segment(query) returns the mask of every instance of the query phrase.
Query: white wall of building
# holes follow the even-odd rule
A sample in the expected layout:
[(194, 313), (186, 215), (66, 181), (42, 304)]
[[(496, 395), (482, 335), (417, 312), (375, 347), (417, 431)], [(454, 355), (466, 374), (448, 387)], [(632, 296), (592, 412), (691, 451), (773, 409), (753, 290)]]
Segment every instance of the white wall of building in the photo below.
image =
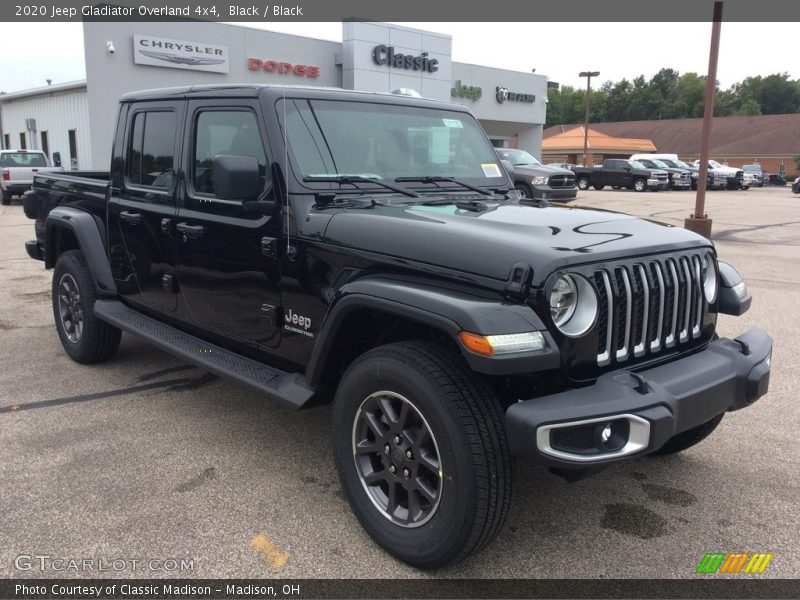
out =
[[(193, 85), (248, 83), (294, 84), (342, 87), (341, 70), (335, 63), (342, 47), (339, 43), (225, 24), (206, 22), (194, 22), (187, 24), (164, 22), (86, 22), (83, 26), (89, 109), (92, 116), (92, 167), (98, 169), (109, 169), (113, 132), (120, 96), (131, 91), (156, 88)], [(141, 65), (134, 62), (134, 38), (136, 34), (193, 42), (202, 47), (206, 44), (228, 47), (229, 72), (223, 73), (178, 68)], [(317, 66), (320, 74), (313, 78), (292, 73), (284, 74), (248, 69), (248, 58)], [(107, 42), (112, 42), (116, 52), (108, 53)]]
[[(74, 89), (60, 90), (21, 97), (17, 100), (11, 93), (9, 98), (0, 98), (0, 114), (4, 134), (9, 134), (11, 148), (19, 148), (19, 133), (26, 132), (27, 149), (42, 149), (41, 132), (46, 131), (49, 145), (49, 157), (52, 161), (52, 152), (59, 152), (62, 159), (62, 166), (68, 170), (73, 163), (72, 159), (76, 158), (77, 168), (84, 169), (91, 168), (91, 149), (89, 107), (86, 87), (79, 87)], [(71, 128), (75, 130), (77, 157), (71, 157), (69, 149), (69, 132)], [(32, 135), (26, 129), (26, 118), (34, 118), (36, 122), (36, 132)]]

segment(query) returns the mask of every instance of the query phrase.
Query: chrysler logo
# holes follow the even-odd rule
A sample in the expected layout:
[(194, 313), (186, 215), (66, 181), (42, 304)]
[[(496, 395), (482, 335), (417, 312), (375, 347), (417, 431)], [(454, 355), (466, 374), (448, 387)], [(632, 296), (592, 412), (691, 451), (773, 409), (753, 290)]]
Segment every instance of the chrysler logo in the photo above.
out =
[(226, 62), (224, 58), (212, 58), (185, 56), (163, 52), (139, 50), (142, 55), (152, 58), (177, 64), (188, 65), (214, 65)]

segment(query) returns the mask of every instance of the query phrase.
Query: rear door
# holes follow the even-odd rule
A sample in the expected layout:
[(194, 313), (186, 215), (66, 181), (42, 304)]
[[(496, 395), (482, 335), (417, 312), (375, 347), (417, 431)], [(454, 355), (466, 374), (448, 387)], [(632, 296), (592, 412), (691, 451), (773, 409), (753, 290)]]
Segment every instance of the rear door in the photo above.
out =
[(177, 208), (175, 199), (177, 186), (176, 168), (180, 159), (179, 151), (185, 101), (170, 101), (133, 103), (128, 113), (121, 152), (115, 148), (115, 158), (119, 153), (123, 167), (121, 176), (112, 183), (109, 202), (109, 243), (112, 263), (118, 290), (129, 302), (156, 311), (175, 311), (177, 304), (175, 278), (177, 239), (174, 235), (174, 224)]
[(216, 155), (254, 156), (258, 161), (261, 174), (260, 200), (275, 200), (275, 190), (271, 175), (271, 164), (261, 108), (256, 99), (227, 99), (218, 101), (198, 100), (188, 102), (184, 142), (185, 154), (186, 192), (178, 213), (178, 272), (181, 294), (188, 310), (188, 317), (194, 324), (236, 341), (252, 345), (276, 346), (280, 339), (280, 327), (283, 317), (280, 307), (280, 271), (277, 256), (281, 226), (280, 215), (267, 216), (247, 210), (242, 202), (217, 198), (214, 193), (213, 161)]

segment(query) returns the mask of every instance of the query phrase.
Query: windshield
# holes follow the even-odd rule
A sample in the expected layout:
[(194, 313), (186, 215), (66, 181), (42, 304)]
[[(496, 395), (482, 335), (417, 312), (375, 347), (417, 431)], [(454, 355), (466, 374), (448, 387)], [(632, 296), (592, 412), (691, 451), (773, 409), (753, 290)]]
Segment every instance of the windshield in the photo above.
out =
[(646, 167), (640, 162), (636, 160), (631, 160), (629, 161), (628, 161), (631, 167), (635, 169), (645, 169), (648, 167)]
[(759, 165), (744, 165), (743, 169), (747, 172), (758, 173), (762, 171), (761, 166)]
[(692, 170), (697, 170), (697, 167), (695, 165), (691, 165), (685, 162), (685, 161), (678, 160), (674, 160), (672, 161), (671, 161), (675, 166)]
[(655, 159), (651, 161), (653, 162), (653, 163), (656, 167), (664, 169), (665, 168), (669, 168), (671, 167), (664, 162), (665, 161)]
[(42, 153), (10, 152), (0, 155), (0, 166), (5, 167), (46, 167), (47, 165), (46, 159)]
[(723, 165), (720, 163), (714, 160), (709, 160), (709, 164), (711, 167), (716, 169), (723, 168)]
[(497, 152), (503, 160), (508, 160), (513, 166), (524, 165), (541, 165), (542, 163), (528, 152), (522, 150), (512, 149), (498, 149)]
[(304, 178), (340, 176), (344, 175), (391, 181), (405, 177), (455, 177), (478, 185), (501, 184), (506, 182), (497, 155), (474, 118), (463, 112), (414, 106), (345, 101), (289, 99), (277, 103), (278, 113), (282, 121), (285, 107), (287, 143), (296, 165)]

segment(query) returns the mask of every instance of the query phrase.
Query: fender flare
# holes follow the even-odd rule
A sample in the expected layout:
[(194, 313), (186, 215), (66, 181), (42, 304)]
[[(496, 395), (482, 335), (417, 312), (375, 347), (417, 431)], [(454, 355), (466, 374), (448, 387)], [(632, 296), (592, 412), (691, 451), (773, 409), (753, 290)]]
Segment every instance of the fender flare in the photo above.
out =
[(68, 229), (73, 233), (92, 274), (98, 295), (105, 296), (113, 296), (117, 292), (101, 231), (101, 227), (90, 213), (70, 207), (61, 206), (53, 209), (49, 212), (45, 222), (45, 268), (54, 268), (57, 258), (57, 254), (47, 250), (54, 247), (57, 231), (61, 229)]
[[(320, 384), (325, 365), (347, 316), (355, 310), (367, 308), (409, 319), (442, 331), (454, 340), (471, 369), (489, 375), (506, 375), (526, 373), (559, 368), (560, 358), (556, 344), (539, 317), (532, 308), (523, 304), (511, 304), (441, 287), (440, 285), (394, 280), (381, 277), (370, 277), (351, 282), (341, 288), (339, 297), (329, 308), (310, 357), (306, 377), (312, 386)], [(545, 338), (545, 349), (511, 355), (489, 357), (476, 354), (464, 348), (457, 337), (461, 331), (490, 335), (497, 335), (541, 331)]]

